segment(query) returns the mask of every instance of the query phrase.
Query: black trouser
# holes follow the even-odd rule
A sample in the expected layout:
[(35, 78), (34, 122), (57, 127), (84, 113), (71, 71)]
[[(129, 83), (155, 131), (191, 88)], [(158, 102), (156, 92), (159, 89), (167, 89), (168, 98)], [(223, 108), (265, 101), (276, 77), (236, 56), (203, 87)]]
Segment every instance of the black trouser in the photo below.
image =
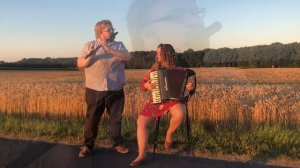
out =
[(109, 133), (110, 139), (114, 146), (122, 144), (121, 129), (121, 125), (122, 115), (124, 107), (125, 98), (124, 94), (123, 89), (118, 91), (98, 91), (86, 88), (86, 92), (85, 97), (86, 95), (87, 110), (84, 127), (84, 145), (88, 147), (89, 149), (93, 149), (94, 145), (98, 132), (98, 125), (101, 117), (106, 107), (109, 117)]

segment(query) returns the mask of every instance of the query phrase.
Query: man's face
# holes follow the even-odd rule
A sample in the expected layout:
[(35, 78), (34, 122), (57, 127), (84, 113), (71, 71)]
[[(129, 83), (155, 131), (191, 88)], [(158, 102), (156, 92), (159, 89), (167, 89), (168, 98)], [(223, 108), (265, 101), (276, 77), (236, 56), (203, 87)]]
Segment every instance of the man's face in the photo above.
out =
[(100, 26), (95, 26), (94, 32), (95, 30), (95, 36), (97, 39), (106, 40), (110, 38), (114, 30), (112, 26), (110, 25), (105, 25), (105, 26), (101, 28)]
[[(128, 27), (131, 34), (133, 50), (150, 50), (154, 48), (157, 44), (162, 43), (168, 43), (172, 44), (177, 52), (182, 52), (190, 48), (195, 49), (208, 48), (209, 44), (209, 36), (216, 32), (219, 26), (210, 27), (206, 28), (203, 20), (204, 10), (200, 8), (198, 8), (196, 2), (193, 0), (156, 0), (155, 3), (149, 3), (148, 1), (136, 0), (136, 7), (131, 10), (128, 16), (130, 23), (128, 23), (129, 26), (132, 24), (136, 25), (136, 27)], [(137, 13), (143, 11), (142, 15)]]
[(176, 48), (178, 52), (181, 52), (186, 50), (190, 48), (199, 48), (199, 46), (206, 46), (208, 45), (208, 41), (207, 36), (204, 35), (201, 31), (200, 26), (197, 27), (200, 29), (193, 29), (194, 27), (187, 26), (181, 23), (175, 22), (170, 22), (164, 21), (166, 22), (157, 22), (150, 25), (146, 28), (142, 30), (142, 32), (139, 37), (140, 37), (145, 44), (146, 49), (150, 50), (159, 43), (170, 43)]

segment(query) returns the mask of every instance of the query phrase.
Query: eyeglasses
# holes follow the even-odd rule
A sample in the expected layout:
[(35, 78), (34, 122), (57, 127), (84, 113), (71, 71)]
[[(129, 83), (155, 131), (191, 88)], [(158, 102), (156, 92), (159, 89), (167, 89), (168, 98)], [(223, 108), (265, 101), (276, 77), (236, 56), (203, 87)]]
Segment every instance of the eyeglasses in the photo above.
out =
[(113, 28), (111, 29), (103, 30), (103, 32), (114, 32), (115, 29)]
[(98, 28), (93, 29), (98, 32), (100, 31), (101, 33), (101, 31), (104, 32), (114, 32), (115, 29), (114, 28), (110, 29), (102, 30)]

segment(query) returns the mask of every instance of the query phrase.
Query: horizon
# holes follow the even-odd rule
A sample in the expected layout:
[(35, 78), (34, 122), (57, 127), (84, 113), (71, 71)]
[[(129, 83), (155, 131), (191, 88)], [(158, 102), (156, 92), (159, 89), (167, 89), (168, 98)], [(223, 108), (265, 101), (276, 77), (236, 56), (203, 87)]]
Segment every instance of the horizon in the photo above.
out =
[[(216, 50), (224, 48), (234, 49), (250, 47), (265, 46), (271, 45), (275, 43), (279, 43), (285, 45), (291, 44), (294, 43), (300, 43), (300, 42), (294, 41), (296, 42), (285, 43), (277, 42), (273, 42), (269, 44), (261, 44), (250, 46), (245, 46), (233, 48), (228, 47), (212, 48), (206, 48), (199, 50), (193, 50), (192, 48), (192, 50), (196, 52), (199, 51), (207, 50), (208, 49), (212, 50)], [(62, 58), (75, 58), (79, 56), (72, 56), (70, 57), (27, 57), (21, 58), (18, 60), (12, 61), (8, 61), (0, 60), (0, 62), (3, 61), (6, 63), (12, 63), (20, 61), (24, 59), (42, 59), (49, 58), (53, 59)], [(154, 50), (141, 50), (137, 51), (128, 51), (131, 52), (137, 52), (142, 51), (147, 52), (156, 51)], [(182, 52), (175, 52), (177, 53), (181, 53), (186, 52), (184, 51)], [(186, 51), (191, 49), (191, 48), (187, 49)]]
[[(192, 48), (195, 51), (202, 50), (206, 48), (214, 49), (223, 48), (238, 48), (262, 45), (268, 45), (278, 42), (284, 44), (299, 42), (300, 36), (300, 22), (297, 18), (300, 12), (296, 7), (300, 5), (300, 1), (292, 0), (287, 1), (279, 0), (274, 1), (266, 0), (262, 2), (258, 0), (239, 2), (235, 0), (217, 0), (213, 1), (205, 0), (189, 0), (185, 1), (175, 0), (170, 0), (158, 1), (156, 0), (146, 1), (138, 7), (134, 5), (137, 0), (125, 1), (120, 0), (104, 1), (93, 1), (95, 0), (65, 2), (45, 0), (40, 1), (36, 0), (21, 1), (11, 0), (5, 0), (0, 2), (0, 23), (1, 27), (0, 36), (0, 61), (13, 62), (26, 58), (60, 58), (77, 57), (80, 53), (84, 43), (88, 41), (94, 40), (94, 35), (93, 28), (96, 22), (103, 19), (110, 19), (114, 27), (119, 33), (115, 41), (122, 41), (130, 52), (135, 51), (140, 48), (144, 51), (155, 50), (156, 46), (158, 42), (169, 42), (174, 45), (178, 53)], [(142, 31), (151, 31), (158, 34), (161, 38), (155, 39), (151, 38), (153, 34), (148, 35), (140, 34), (141, 26), (145, 21), (148, 28)], [(149, 6), (149, 2), (154, 12), (145, 12), (138, 18), (133, 17), (141, 10)], [(143, 46), (139, 45), (139, 40), (150, 41)], [(159, 10), (163, 7), (168, 12), (164, 13)], [(154, 24), (149, 25), (153, 20), (157, 20)], [(132, 25), (139, 28), (137, 32)], [(162, 38), (163, 34), (167, 34), (166, 38)], [(100, 8), (104, 12), (97, 12)], [(182, 34), (186, 31), (191, 34)], [(179, 27), (184, 24), (186, 27)], [(176, 33), (176, 37), (171, 35)], [(189, 36), (196, 37), (191, 39)]]

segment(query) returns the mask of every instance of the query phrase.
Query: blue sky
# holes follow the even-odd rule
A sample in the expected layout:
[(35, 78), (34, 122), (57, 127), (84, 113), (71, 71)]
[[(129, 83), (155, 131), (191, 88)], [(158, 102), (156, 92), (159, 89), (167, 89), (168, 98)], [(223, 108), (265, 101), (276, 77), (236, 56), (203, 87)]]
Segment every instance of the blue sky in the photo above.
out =
[[(111, 0), (107, 1), (99, 0), (87, 0), (83, 1), (75, 0), (0, 0), (0, 60), (9, 61), (15, 61), (23, 58), (38, 57), (42, 58), (47, 57), (74, 57), (78, 56), (84, 43), (94, 39), (94, 34), (93, 29), (96, 22), (106, 18), (112, 21), (115, 28), (119, 33), (116, 39), (124, 42), (128, 49), (132, 51), (131, 41), (128, 30), (126, 17), (132, 0)], [(298, 0), (196, 0), (199, 7), (205, 9), (204, 23), (207, 27), (214, 22), (219, 21), (223, 27), (219, 31), (210, 36), (209, 41), (209, 48), (215, 48), (228, 47), (232, 48), (265, 44), (270, 44), (274, 42), (288, 43), (295, 42), (299, 42), (300, 36), (300, 1)]]

